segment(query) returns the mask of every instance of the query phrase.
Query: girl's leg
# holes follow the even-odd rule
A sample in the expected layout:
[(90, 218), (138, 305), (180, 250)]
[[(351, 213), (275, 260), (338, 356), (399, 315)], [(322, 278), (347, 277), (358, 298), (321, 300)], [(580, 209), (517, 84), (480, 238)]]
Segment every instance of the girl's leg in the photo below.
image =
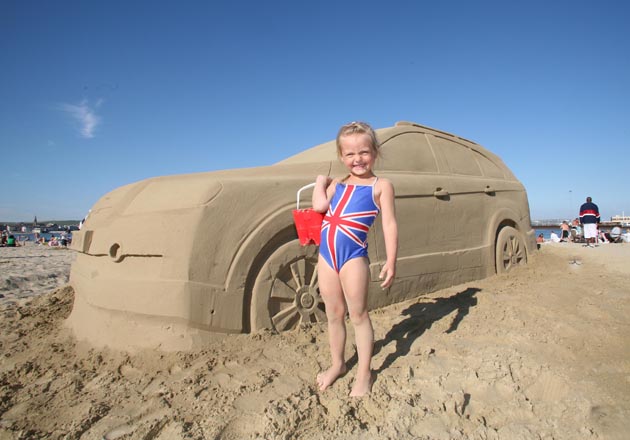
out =
[(336, 271), (330, 267), (320, 255), (318, 262), (318, 281), (321, 296), (325, 304), (328, 324), (328, 333), (332, 364), (329, 369), (317, 375), (317, 382), (319, 389), (323, 391), (335, 381), (340, 376), (346, 373), (345, 355), (344, 357), (346, 337), (345, 318), (346, 306), (340, 281), (339, 276)]
[(341, 282), (348, 306), (349, 313), (355, 332), (358, 360), (357, 374), (350, 396), (362, 396), (370, 392), (372, 384), (371, 369), (371, 362), (374, 339), (373, 327), (367, 309), (367, 296), (369, 277), (369, 269), (367, 259), (363, 258), (356, 258), (346, 262), (340, 273)]

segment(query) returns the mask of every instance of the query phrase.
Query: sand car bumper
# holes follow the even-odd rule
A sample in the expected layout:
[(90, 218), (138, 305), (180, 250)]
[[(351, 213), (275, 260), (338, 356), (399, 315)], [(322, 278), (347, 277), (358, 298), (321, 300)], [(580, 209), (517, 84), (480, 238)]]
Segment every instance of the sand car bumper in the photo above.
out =
[(157, 275), (164, 262), (165, 257), (126, 257), (122, 263), (117, 263), (109, 256), (95, 256), (79, 253), (72, 267), (70, 281), (78, 298), (88, 306), (112, 314), (121, 314), (132, 318), (152, 320), (167, 325), (175, 323), (180, 325), (207, 331), (232, 332), (240, 332), (243, 326), (234, 324), (243, 320), (234, 318), (234, 316), (242, 317), (243, 295), (236, 292), (226, 292), (224, 287), (178, 279), (166, 279)]

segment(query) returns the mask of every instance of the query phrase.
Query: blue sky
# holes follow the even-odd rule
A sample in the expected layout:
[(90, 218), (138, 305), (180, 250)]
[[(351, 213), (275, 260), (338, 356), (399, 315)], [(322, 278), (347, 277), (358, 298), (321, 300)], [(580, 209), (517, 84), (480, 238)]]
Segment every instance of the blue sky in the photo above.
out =
[(80, 219), (101, 196), (119, 186), (153, 176), (267, 165), (334, 137), (339, 126), (351, 120), (366, 120), (378, 129), (402, 120), (413, 121), (469, 138), (501, 156), (528, 190), (532, 218), (575, 217), (580, 203), (590, 194), (598, 205), (604, 219), (623, 212), (630, 215), (630, 28), (627, 24), (630, 8), (627, 1), (445, 1), (414, 1), (308, 2), (290, 1), (107, 1), (4, 1), (0, 6), (0, 145), (2, 156), (0, 221)]

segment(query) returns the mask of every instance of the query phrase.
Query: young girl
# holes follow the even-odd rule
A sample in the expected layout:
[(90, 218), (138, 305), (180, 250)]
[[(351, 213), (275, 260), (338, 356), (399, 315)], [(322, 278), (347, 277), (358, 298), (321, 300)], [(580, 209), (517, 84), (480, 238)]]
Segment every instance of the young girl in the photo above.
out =
[(394, 280), (398, 237), (394, 206), (394, 188), (388, 180), (377, 178), (373, 172), (374, 163), (379, 153), (379, 145), (374, 131), (367, 123), (353, 122), (341, 127), (337, 136), (337, 151), (340, 159), (349, 171), (349, 175), (340, 180), (321, 175), (317, 177), (313, 195), (313, 209), (319, 212), (327, 212), (322, 225), (318, 273), (320, 292), (326, 306), (332, 366), (317, 376), (317, 383), (320, 390), (324, 390), (347, 371), (344, 355), (346, 338), (345, 316), (347, 308), (355, 333), (358, 358), (358, 369), (350, 396), (363, 396), (371, 391), (372, 380), (370, 367), (374, 340), (372, 325), (367, 310), (367, 297), (369, 278), (367, 251), (367, 233), (377, 215), (381, 212), (387, 259), (380, 274), (383, 289), (389, 287)]

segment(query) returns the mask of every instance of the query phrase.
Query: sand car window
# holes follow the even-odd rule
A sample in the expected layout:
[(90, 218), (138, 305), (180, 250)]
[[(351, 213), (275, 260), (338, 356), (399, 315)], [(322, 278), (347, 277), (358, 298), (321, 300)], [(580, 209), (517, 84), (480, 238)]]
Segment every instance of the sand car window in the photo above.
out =
[(441, 137), (435, 136), (431, 136), (430, 140), (431, 144), (440, 149), (444, 156), (452, 174), (472, 176), (482, 176), (481, 168), (475, 159), (473, 151), (469, 148), (463, 145)]
[(393, 137), (383, 143), (382, 147), (382, 152), (376, 165), (377, 169), (392, 171), (399, 171), (429, 173), (437, 173), (438, 169), (434, 153), (424, 133), (404, 133)]
[(474, 150), (474, 154), (483, 172), (484, 176), (491, 178), (505, 179), (505, 177), (503, 172), (500, 167), (496, 165), (493, 161), (481, 154), (475, 151)]

